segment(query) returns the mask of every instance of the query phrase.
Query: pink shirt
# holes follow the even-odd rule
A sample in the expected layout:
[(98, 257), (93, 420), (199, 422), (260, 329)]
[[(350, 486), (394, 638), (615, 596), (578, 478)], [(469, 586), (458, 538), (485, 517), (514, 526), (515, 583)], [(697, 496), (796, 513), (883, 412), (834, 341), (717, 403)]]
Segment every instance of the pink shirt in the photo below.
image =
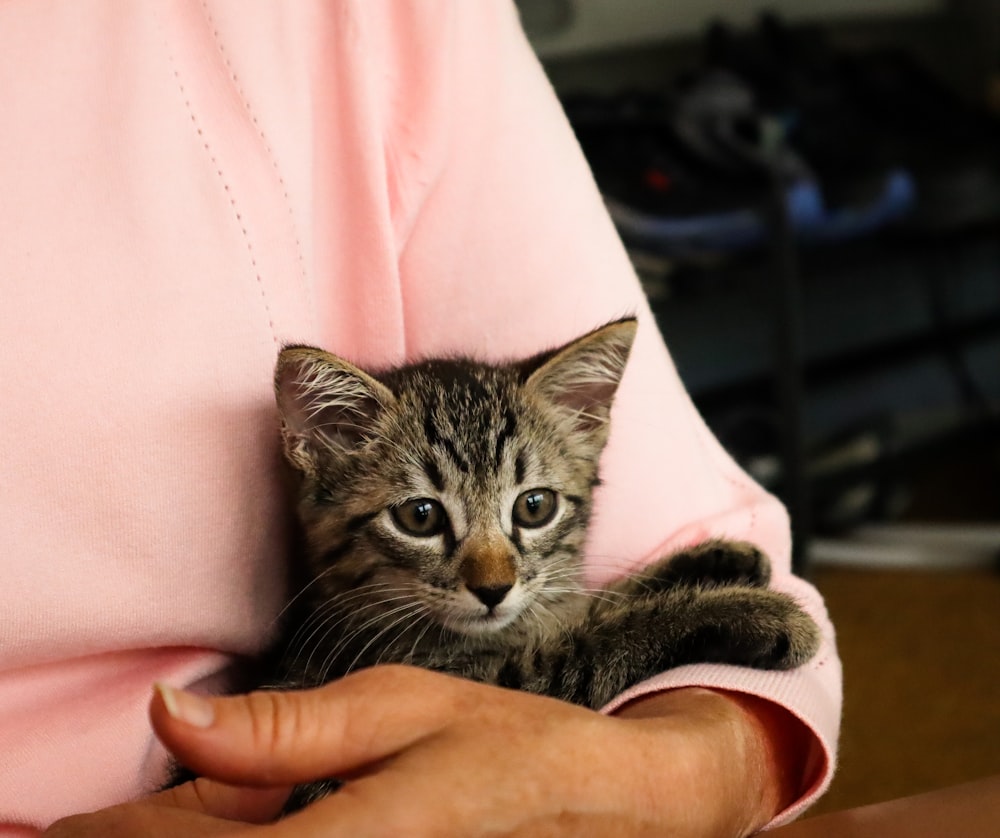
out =
[(642, 318), (638, 342), (617, 400), (589, 554), (590, 575), (598, 581), (710, 534), (756, 541), (780, 568), (775, 585), (796, 595), (820, 621), (827, 639), (818, 657), (799, 671), (775, 674), (712, 665), (678, 668), (632, 690), (630, 695), (671, 686), (708, 685), (763, 695), (787, 707), (815, 732), (815, 772), (796, 813), (825, 787), (832, 772), (840, 708), (840, 671), (829, 623), (816, 591), (789, 575), (788, 527), (782, 507), (748, 480), (713, 440), (685, 394), (568, 127), (507, 2), (323, 0), (248, 5), (242, 0), (123, 3), (107, 0), (49, 3), (11, 0), (0, 4), (0, 335), (0, 428), (0, 557), (0, 836), (148, 792), (162, 780), (164, 756), (151, 735), (145, 712), (153, 680), (220, 689), (231, 656), (256, 653), (267, 640), (284, 595), (279, 584), (287, 528), (275, 475), (279, 456), (270, 375), (283, 341), (318, 343), (364, 366), (459, 350), (489, 359), (533, 353), (632, 311)]

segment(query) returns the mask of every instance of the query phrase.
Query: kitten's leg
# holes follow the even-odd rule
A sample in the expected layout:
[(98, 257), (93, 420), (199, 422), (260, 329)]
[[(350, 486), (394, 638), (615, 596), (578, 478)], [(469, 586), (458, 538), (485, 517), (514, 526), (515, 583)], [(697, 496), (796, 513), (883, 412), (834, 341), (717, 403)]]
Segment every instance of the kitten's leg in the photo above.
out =
[(818, 650), (820, 639), (818, 626), (790, 595), (773, 590), (732, 586), (709, 589), (690, 589), (677, 598), (680, 602), (664, 606), (674, 613), (666, 615), (654, 606), (649, 613), (650, 628), (660, 628), (679, 619), (683, 621), (677, 632), (676, 665), (701, 662), (726, 663), (763, 669), (783, 670), (792, 669), (807, 662)]
[[(558, 649), (540, 653), (543, 666), (536, 660), (532, 666), (534, 674), (522, 666), (516, 674), (508, 665), (506, 676), (521, 675), (525, 683), (509, 685), (540, 691), (597, 709), (629, 686), (667, 669), (693, 663), (720, 663), (772, 670), (787, 670), (801, 665), (814, 655), (819, 645), (819, 631), (815, 623), (789, 595), (767, 589), (735, 586), (704, 588), (681, 586), (656, 596), (646, 595), (601, 608), (592, 623), (580, 629)], [(535, 686), (540, 671), (547, 673), (551, 683), (543, 690)]]
[(621, 579), (608, 587), (612, 591), (632, 596), (665, 591), (681, 585), (704, 587), (733, 586), (766, 587), (770, 580), (770, 562), (764, 553), (752, 543), (715, 539), (679, 551), (658, 561), (640, 573)]

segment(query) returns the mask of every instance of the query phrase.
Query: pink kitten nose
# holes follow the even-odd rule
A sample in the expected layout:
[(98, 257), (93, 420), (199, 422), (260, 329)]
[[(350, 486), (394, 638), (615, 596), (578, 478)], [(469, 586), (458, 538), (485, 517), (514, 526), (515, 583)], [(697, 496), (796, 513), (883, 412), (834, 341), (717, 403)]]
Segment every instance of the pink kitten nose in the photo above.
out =
[(483, 604), (492, 609), (502, 602), (505, 597), (512, 587), (511, 585), (499, 585), (493, 586), (470, 587), (469, 589)]

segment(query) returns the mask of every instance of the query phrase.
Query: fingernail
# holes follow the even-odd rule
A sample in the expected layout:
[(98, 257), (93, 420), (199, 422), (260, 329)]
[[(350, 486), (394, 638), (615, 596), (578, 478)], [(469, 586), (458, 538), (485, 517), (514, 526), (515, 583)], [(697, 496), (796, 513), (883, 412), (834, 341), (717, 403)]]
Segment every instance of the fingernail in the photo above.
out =
[(204, 698), (182, 690), (175, 689), (163, 683), (157, 683), (153, 686), (159, 694), (169, 715), (173, 718), (198, 728), (207, 728), (214, 722), (214, 710), (212, 704)]

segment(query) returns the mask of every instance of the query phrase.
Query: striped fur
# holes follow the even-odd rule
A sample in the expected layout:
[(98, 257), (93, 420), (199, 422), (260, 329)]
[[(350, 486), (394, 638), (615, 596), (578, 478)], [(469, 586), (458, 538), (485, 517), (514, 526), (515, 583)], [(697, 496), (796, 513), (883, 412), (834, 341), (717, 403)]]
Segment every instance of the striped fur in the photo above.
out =
[[(715, 541), (658, 562), (645, 572), (593, 593), (583, 589), (580, 564), (611, 406), (636, 332), (634, 319), (606, 325), (552, 352), (510, 364), (484, 364), (465, 359), (436, 359), (372, 374), (311, 346), (285, 348), (279, 359), (275, 380), (286, 454), (298, 477), (297, 509), (303, 535), (304, 586), (292, 607), (286, 652), (275, 686), (314, 686), (377, 663), (409, 663), (490, 683), (527, 690), (598, 708), (626, 687), (667, 668), (685, 663), (714, 661), (774, 669), (793, 668), (808, 659), (819, 645), (817, 627), (789, 597), (767, 589), (769, 562), (753, 545)], [(300, 790), (299, 804), (324, 789)]]

